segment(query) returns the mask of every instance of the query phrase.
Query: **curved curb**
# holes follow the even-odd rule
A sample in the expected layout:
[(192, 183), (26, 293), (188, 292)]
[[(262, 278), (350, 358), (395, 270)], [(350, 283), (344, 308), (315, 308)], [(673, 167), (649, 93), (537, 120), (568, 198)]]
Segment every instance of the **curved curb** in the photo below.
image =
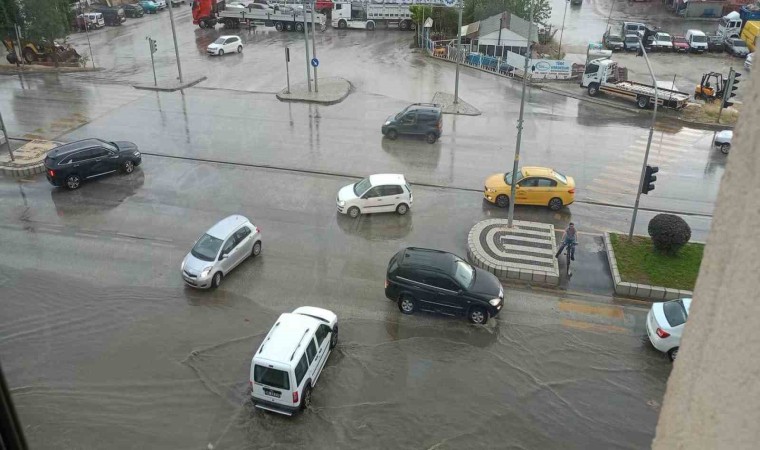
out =
[[(301, 83), (291, 87), (290, 93), (287, 93), (287, 88), (277, 93), (276, 96), (279, 101), (311, 103), (327, 105), (331, 105), (339, 103), (346, 99), (353, 90), (353, 85), (346, 79), (334, 77), (336, 78), (327, 78), (321, 81), (320, 86), (323, 92), (309, 92), (306, 83)], [(324, 93), (325, 87), (334, 92)]]

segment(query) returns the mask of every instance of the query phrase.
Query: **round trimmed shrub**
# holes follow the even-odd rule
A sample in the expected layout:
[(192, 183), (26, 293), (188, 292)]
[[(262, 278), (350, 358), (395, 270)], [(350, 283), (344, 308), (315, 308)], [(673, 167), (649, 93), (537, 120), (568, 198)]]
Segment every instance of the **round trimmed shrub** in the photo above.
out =
[(656, 250), (669, 254), (675, 254), (690, 240), (691, 234), (691, 230), (689, 226), (681, 217), (671, 214), (658, 214), (648, 223), (648, 232)]

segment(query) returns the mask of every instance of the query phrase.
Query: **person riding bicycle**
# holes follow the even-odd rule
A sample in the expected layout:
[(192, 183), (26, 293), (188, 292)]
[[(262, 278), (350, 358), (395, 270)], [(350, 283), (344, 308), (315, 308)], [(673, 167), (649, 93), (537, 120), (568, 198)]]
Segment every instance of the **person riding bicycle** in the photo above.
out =
[(570, 258), (573, 262), (574, 260), (575, 245), (577, 244), (577, 231), (574, 225), (571, 221), (568, 226), (564, 231), (561, 241), (562, 242), (554, 258), (558, 258), (566, 246), (570, 245)]

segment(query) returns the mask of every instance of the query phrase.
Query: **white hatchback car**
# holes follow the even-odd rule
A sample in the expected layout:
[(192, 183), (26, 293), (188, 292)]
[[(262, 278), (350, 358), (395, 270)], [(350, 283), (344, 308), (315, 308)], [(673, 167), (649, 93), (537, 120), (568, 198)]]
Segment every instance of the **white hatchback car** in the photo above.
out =
[(340, 213), (347, 214), (354, 219), (361, 214), (383, 212), (396, 212), (401, 215), (406, 214), (413, 203), (413, 196), (409, 185), (402, 174), (376, 174), (350, 185), (341, 188), (337, 197), (337, 208)]
[(207, 47), (207, 54), (221, 56), (227, 53), (231, 53), (235, 52), (241, 53), (243, 50), (242, 40), (237, 36), (231, 35), (224, 35), (226, 36), (221, 36), (215, 41)]
[(684, 298), (658, 303), (654, 303), (647, 316), (646, 323), (647, 334), (654, 347), (658, 350), (667, 354), (671, 361), (675, 361), (680, 345), (682, 333), (689, 314), (692, 298)]
[(217, 288), (220, 284), (222, 279), (226, 276), (237, 266), (250, 256), (256, 257), (261, 253), (262, 245), (262, 237), (260, 229), (251, 223), (248, 219), (241, 215), (232, 215), (220, 221), (200, 237), (181, 263), (181, 275), (186, 284), (196, 288)]

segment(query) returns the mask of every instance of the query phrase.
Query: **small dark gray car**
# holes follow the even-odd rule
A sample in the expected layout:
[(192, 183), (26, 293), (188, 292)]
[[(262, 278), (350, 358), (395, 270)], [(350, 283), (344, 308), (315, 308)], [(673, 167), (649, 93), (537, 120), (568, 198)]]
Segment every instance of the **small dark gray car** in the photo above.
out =
[(79, 188), (83, 181), (89, 179), (116, 172), (120, 170), (127, 174), (132, 173), (141, 162), (141, 153), (133, 142), (121, 141), (110, 142), (99, 139), (87, 139), (61, 145), (55, 148), (48, 153), (44, 161), (48, 181), (55, 186), (62, 186), (72, 190)]
[(382, 134), (391, 140), (395, 140), (398, 136), (403, 134), (410, 135), (421, 135), (425, 136), (428, 143), (435, 143), (442, 133), (442, 113), (440, 105), (429, 103), (416, 103), (409, 106), (397, 114), (388, 118), (381, 128)]

